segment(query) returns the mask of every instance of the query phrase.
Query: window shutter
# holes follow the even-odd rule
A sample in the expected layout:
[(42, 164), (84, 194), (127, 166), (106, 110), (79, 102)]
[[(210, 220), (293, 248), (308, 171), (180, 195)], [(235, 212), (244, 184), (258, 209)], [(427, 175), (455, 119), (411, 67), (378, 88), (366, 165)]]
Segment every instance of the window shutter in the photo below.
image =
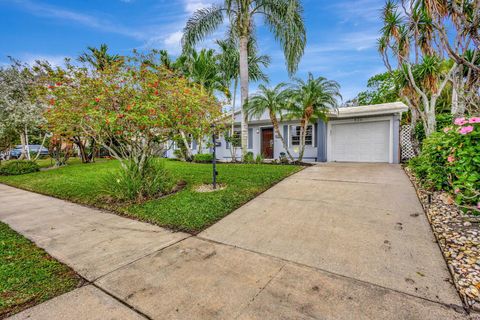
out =
[(253, 128), (248, 128), (248, 144), (247, 148), (250, 149), (254, 148), (253, 147)]
[(288, 125), (283, 125), (283, 137), (287, 146), (289, 145), (288, 129)]
[(196, 150), (197, 146), (197, 141), (194, 139), (192, 142), (192, 150)]
[(314, 137), (314, 147), (317, 147), (318, 143), (317, 144), (318, 138), (318, 125), (315, 123), (312, 129), (315, 131), (312, 133)]
[(226, 133), (225, 136), (225, 138), (228, 138), (224, 140), (226, 140), (226, 149), (229, 150), (230, 148), (230, 144), (227, 140), (230, 135), (230, 133)]

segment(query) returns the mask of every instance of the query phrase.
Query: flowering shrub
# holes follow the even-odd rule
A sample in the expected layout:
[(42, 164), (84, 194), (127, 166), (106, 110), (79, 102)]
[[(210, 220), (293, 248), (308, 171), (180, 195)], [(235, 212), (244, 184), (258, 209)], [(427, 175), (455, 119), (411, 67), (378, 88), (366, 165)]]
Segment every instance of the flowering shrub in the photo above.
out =
[(423, 141), (422, 152), (420, 156), (411, 160), (409, 164), (425, 186), (437, 190), (444, 190), (451, 193), (455, 196), (456, 203), (466, 211), (471, 211), (476, 213), (480, 213), (480, 117), (472, 117), (470, 118), (459, 118), (455, 119), (453, 126), (446, 127), (440, 132), (435, 133)]

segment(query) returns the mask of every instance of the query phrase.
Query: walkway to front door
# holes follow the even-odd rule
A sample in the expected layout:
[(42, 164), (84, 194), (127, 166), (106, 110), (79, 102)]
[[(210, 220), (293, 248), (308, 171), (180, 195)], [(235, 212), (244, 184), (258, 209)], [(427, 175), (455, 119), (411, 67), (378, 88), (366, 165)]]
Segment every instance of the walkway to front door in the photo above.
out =
[(274, 157), (274, 132), (273, 128), (262, 128), (261, 131), (262, 135), (261, 136), (261, 152), (262, 156), (266, 159), (273, 159)]

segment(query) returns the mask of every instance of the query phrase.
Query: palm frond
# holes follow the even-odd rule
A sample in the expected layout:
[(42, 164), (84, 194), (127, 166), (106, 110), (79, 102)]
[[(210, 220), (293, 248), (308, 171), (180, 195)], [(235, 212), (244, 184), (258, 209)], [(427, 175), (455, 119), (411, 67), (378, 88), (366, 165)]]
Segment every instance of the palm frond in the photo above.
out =
[(199, 9), (189, 18), (183, 31), (182, 43), (184, 50), (191, 48), (197, 43), (202, 40), (220, 26), (223, 22), (224, 16), (223, 14), (225, 10), (223, 7), (214, 5), (208, 8)]
[(256, 1), (260, 11), (264, 14), (266, 23), (275, 37), (282, 47), (284, 52), (288, 72), (292, 74), (296, 71), (301, 58), (304, 52), (307, 40), (303, 17), (303, 8), (299, 0), (264, 0), (262, 1)]

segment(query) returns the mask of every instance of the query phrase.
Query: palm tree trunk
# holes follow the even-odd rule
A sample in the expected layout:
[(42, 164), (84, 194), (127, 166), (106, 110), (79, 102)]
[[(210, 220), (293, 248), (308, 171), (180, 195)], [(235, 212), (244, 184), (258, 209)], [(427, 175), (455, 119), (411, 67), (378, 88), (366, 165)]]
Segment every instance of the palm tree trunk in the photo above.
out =
[(240, 75), (241, 97), (241, 109), (242, 113), (241, 132), (241, 140), (242, 154), (242, 158), (244, 158), (247, 152), (248, 130), (248, 116), (246, 111), (245, 106), (248, 101), (249, 83), (248, 60), (248, 36), (240, 36)]
[[(238, 84), (238, 78), (236, 77), (234, 81), (233, 90), (232, 110), (232, 114), (231, 133), (231, 137), (235, 136), (234, 135), (235, 117), (235, 110), (236, 96)], [(233, 143), (230, 143), (230, 149), (232, 158), (232, 162), (236, 162), (236, 149)]]
[(285, 139), (281, 133), (279, 129), (279, 126), (278, 121), (274, 113), (270, 111), (270, 118), (272, 123), (274, 127), (274, 129), (277, 135), (280, 139), (285, 150), (288, 156), (293, 163), (294, 159), (289, 150), (286, 142)]
[(300, 151), (298, 159), (298, 160), (300, 163), (303, 159), (305, 148), (306, 132), (306, 128), (309, 120), (304, 117), (301, 121), (300, 144)]

